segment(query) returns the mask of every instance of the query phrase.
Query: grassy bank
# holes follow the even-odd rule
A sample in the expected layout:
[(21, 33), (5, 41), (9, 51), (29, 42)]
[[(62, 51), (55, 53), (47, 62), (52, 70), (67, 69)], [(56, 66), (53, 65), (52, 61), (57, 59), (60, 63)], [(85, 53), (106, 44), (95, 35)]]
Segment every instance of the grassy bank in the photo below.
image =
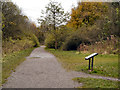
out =
[(51, 49), (45, 49), (47, 50), (56, 56), (61, 63), (62, 63), (63, 67), (67, 69), (68, 70), (82, 71), (87, 73), (100, 75), (105, 76), (113, 77), (118, 78), (118, 55), (99, 55), (95, 57), (93, 71), (91, 72), (88, 71), (88, 65), (89, 61), (84, 59), (86, 58), (85, 57), (89, 55), (89, 52), (88, 54), (84, 54), (80, 53), (81, 54), (76, 53), (76, 51), (63, 51)]
[(101, 79), (87, 78), (75, 78), (72, 80), (79, 82), (77, 83), (81, 83), (84, 85), (81, 87), (77, 87), (80, 88), (119, 88), (118, 85), (118, 81), (105, 80)]
[(12, 72), (14, 72), (16, 67), (21, 63), (24, 61), (26, 56), (30, 56), (29, 55), (32, 51), (34, 48), (30, 48), (30, 49), (23, 50), (18, 52), (12, 53), (3, 57), (2, 71), (2, 83), (6, 83), (5, 82)]

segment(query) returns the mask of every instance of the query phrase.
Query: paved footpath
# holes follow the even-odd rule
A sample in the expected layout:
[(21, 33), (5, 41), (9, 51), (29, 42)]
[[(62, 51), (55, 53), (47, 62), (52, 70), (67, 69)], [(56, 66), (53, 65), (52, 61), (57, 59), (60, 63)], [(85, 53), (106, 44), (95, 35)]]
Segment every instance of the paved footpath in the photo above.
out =
[(81, 86), (81, 84), (77, 84), (79, 83), (73, 81), (73, 80), (71, 79), (75, 77), (72, 77), (71, 73), (65, 71), (58, 62), (56, 58), (51, 54), (47, 52), (44, 50), (44, 46), (40, 46), (42, 47), (37, 48), (31, 53), (29, 57), (26, 58), (28, 59), (21, 64), (21, 65), (16, 68), (16, 72), (13, 72), (11, 76), (12, 77), (9, 77), (7, 82), (3, 85), (3, 88), (73, 88), (79, 86)]
[(87, 74), (82, 72), (76, 72), (74, 71), (68, 72), (63, 68), (62, 67), (60, 63), (59, 64), (55, 56), (51, 54), (44, 50), (44, 46), (41, 46), (41, 47), (34, 49), (30, 55), (31, 56), (28, 56), (24, 62), (19, 65), (16, 69), (16, 72), (13, 72), (10, 77), (9, 77), (7, 82), (3, 85), (3, 88), (72, 88), (80, 86), (82, 86), (82, 83), (78, 83), (73, 81), (72, 79), (76, 77), (82, 77), (86, 78), (87, 77), (103, 79), (110, 80), (117, 80), (119, 79), (106, 77), (100, 76)]

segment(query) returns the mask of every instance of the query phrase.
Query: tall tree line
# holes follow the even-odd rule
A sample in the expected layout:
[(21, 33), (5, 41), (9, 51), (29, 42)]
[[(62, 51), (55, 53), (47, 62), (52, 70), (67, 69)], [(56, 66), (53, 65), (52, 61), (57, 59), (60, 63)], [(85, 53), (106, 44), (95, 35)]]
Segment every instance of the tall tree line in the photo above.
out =
[(22, 14), (22, 12), (17, 5), (16, 5), (12, 2), (0, 2), (0, 6), (2, 7), (2, 33), (3, 49), (7, 54), (7, 50), (11, 52), (13, 52), (17, 50), (20, 50), (28, 48), (35, 46), (39, 46), (39, 41), (43, 40), (41, 39), (42, 34), (39, 30), (34, 23), (32, 23), (26, 15)]
[[(56, 48), (55, 42), (57, 41), (58, 43), (59, 48), (61, 48), (65, 50), (75, 50), (81, 43), (90, 44), (104, 40), (105, 40), (112, 35), (113, 35), (118, 38), (120, 37), (120, 3), (118, 2), (107, 3), (103, 2), (78, 2), (78, 6), (71, 9), (71, 13), (68, 15), (71, 17), (66, 20), (66, 24), (62, 25), (63, 19), (60, 19), (61, 21), (59, 25), (55, 25), (54, 14), (55, 13), (51, 10), (56, 10), (57, 12), (57, 9), (53, 7), (56, 5), (58, 6), (60, 5), (55, 4), (52, 2), (50, 2), (45, 12), (46, 12), (44, 16), (45, 16), (43, 21), (41, 21), (41, 27), (40, 25), (41, 30), (45, 31), (45, 33), (48, 33), (49, 33), (49, 35), (47, 34), (46, 39), (45, 37), (45, 42), (48, 47)], [(54, 35), (50, 34), (50, 32), (48, 29), (53, 30), (53, 33), (57, 34), (55, 38)], [(56, 33), (55, 29), (59, 29)], [(50, 13), (53, 12), (53, 14)], [(53, 26), (52, 27), (52, 28), (49, 27)], [(52, 6), (51, 8), (49, 7)], [(47, 12), (50, 11), (52, 12)], [(51, 16), (52, 15), (54, 16)]]

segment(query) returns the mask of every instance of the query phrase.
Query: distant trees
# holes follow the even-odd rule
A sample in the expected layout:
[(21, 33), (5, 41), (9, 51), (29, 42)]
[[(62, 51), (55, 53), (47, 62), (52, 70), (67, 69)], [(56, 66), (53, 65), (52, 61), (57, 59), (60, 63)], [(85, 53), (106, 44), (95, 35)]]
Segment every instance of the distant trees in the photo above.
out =
[(41, 22), (41, 27), (45, 28), (47, 30), (45, 31), (50, 31), (52, 34), (53, 32), (53, 34), (55, 38), (55, 48), (56, 50), (58, 45), (56, 44), (58, 44), (57, 37), (58, 37), (56, 32), (58, 32), (55, 30), (58, 30), (58, 27), (67, 23), (67, 21), (69, 18), (69, 14), (64, 12), (64, 11), (60, 3), (51, 1), (45, 8), (47, 9), (45, 10), (47, 11), (43, 12), (43, 16), (37, 21)]
[(42, 15), (40, 19), (37, 20), (39, 21), (41, 25), (44, 24), (45, 24), (51, 27), (51, 30), (56, 30), (58, 26), (65, 24), (66, 24), (66, 23), (69, 18), (69, 14), (64, 12), (64, 10), (61, 5), (60, 3), (51, 1), (45, 8), (46, 8), (46, 11), (41, 12), (43, 13), (43, 17)]
[(28, 17), (22, 14), (20, 9), (14, 4), (11, 2), (0, 2), (0, 6), (2, 7), (2, 34), (3, 42), (2, 40), (3, 44), (3, 53), (10, 53), (16, 51), (17, 51), (28, 48), (36, 46), (39, 46), (39, 41), (37, 40), (38, 38), (41, 39), (41, 37), (37, 35), (40, 34), (41, 36), (41, 33), (37, 28), (35, 24), (34, 24), (30, 21), (29, 21)]
[(10, 36), (14, 37), (13, 36), (13, 33), (16, 33), (13, 28), (15, 28), (16, 27), (18, 22), (17, 23), (18, 19), (17, 21), (19, 14), (20, 16), (20, 10), (11, 2), (12, 3), (8, 2), (2, 2), (1, 5), (2, 3), (2, 8), (3, 18), (4, 16), (3, 22), (4, 28), (2, 29), (3, 33), (3, 39), (8, 38)]
[[(45, 45), (50, 48), (60, 49), (67, 50), (75, 50), (81, 45), (79, 44), (92, 45), (98, 42), (102, 43), (106, 41), (105, 40), (109, 41), (109, 37), (111, 40), (111, 36), (114, 36), (114, 40), (117, 40), (120, 36), (120, 29), (119, 31), (120, 25), (120, 7), (119, 3), (115, 2), (111, 3), (95, 3), (97, 2), (92, 3), (88, 2), (84, 2), (78, 3), (78, 6), (73, 8), (71, 14), (65, 13), (60, 3), (51, 1), (50, 2), (46, 7), (46, 9), (47, 10), (43, 11), (43, 14), (38, 21), (40, 23), (40, 27), (36, 27), (35, 23), (30, 22), (27, 16), (23, 15), (22, 14), (20, 9), (15, 5), (11, 2), (4, 2), (0, 3), (1, 6), (2, 4), (2, 17), (3, 21), (2, 22), (3, 44), (3, 48), (5, 48), (6, 52), (12, 49), (11, 48), (15, 50), (20, 50), (31, 47), (35, 46), (39, 46), (39, 42), (43, 43), (45, 40)], [(116, 52), (118, 51), (117, 50), (115, 46), (114, 50)], [(116, 41), (116, 47), (119, 43)], [(9, 44), (9, 48), (6, 48), (8, 44)], [(16, 47), (14, 49), (13, 45), (14, 46)], [(17, 48), (20, 47), (22, 48)]]
[(105, 33), (108, 33), (109, 31), (109, 34), (112, 34), (120, 37), (120, 3), (118, 2), (114, 2), (112, 3), (108, 3), (108, 13), (107, 14), (105, 28), (104, 27), (105, 31), (107, 29), (108, 32)]
[(107, 9), (107, 8), (103, 3), (97, 2), (99, 3), (94, 2), (90, 3), (90, 2), (85, 3), (87, 2), (83, 2), (81, 3), (79, 2), (77, 7), (72, 8), (71, 18), (69, 22), (68, 23), (68, 27), (72, 27), (77, 29), (83, 26), (84, 25), (88, 25), (86, 26), (91, 25), (93, 25), (97, 19), (103, 16), (104, 16), (104, 14)]
[[(97, 2), (80, 2), (82, 3), (78, 3), (78, 6), (72, 9), (71, 18), (67, 25), (67, 26), (72, 28), (74, 29), (78, 29), (84, 32), (87, 32), (84, 30), (90, 30), (92, 29), (94, 34), (91, 34), (94, 36), (96, 31), (100, 33), (98, 35), (99, 39), (104, 39), (112, 34), (119, 36), (118, 31), (119, 33), (119, 29), (120, 23), (119, 25), (120, 18), (119, 20), (120, 7), (119, 2), (105, 3), (101, 2), (95, 3)], [(89, 27), (83, 30), (83, 27), (86, 27), (84, 26)], [(90, 32), (92, 33), (91, 31), (86, 31), (90, 33)]]
[(23, 37), (29, 35), (27, 34), (31, 35), (29, 34), (34, 33), (38, 31), (36, 25), (35, 25), (31, 22), (29, 21), (28, 17), (22, 14), (20, 9), (14, 4), (11, 2), (1, 2), (2, 8), (2, 22), (3, 20), (2, 24), (3, 26), (2, 30), (3, 34), (3, 39), (9, 39), (9, 37), (12, 37), (12, 39), (22, 39)]
[[(45, 35), (49, 36), (45, 39), (46, 46), (52, 48), (56, 48), (56, 42), (57, 40), (58, 48), (65, 50), (75, 50), (81, 45), (79, 44), (91, 45), (97, 42), (103, 43), (104, 42), (109, 38), (111, 38), (112, 35), (116, 37), (115, 38), (119, 38), (120, 34), (120, 29), (119, 31), (120, 25), (120, 6), (118, 2), (107, 3), (103, 2), (79, 2), (77, 7), (72, 8), (72, 10), (70, 16), (70, 20), (69, 18), (65, 25), (62, 26), (65, 28), (60, 29), (61, 28), (61, 25), (54, 22), (56, 22), (54, 15), (55, 12), (51, 10), (57, 10), (49, 7), (53, 5), (53, 6), (58, 5), (56, 4), (54, 5), (53, 2), (47, 7), (46, 13), (43, 15), (45, 16), (41, 24), (42, 29), (40, 30), (50, 31)], [(118, 42), (116, 42), (116, 45), (118, 45)], [(59, 30), (60, 30), (62, 31), (60, 32)], [(64, 21), (63, 19), (62, 21)], [(117, 40), (119, 39), (115, 39)], [(49, 11), (51, 12), (48, 12)]]

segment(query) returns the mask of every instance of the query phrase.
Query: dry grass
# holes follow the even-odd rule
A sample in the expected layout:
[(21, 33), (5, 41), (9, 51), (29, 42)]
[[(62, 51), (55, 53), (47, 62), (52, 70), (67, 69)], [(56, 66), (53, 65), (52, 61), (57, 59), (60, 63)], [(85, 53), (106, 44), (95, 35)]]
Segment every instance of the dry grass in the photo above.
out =
[(96, 52), (100, 54), (118, 54), (119, 52), (119, 44), (120, 46), (119, 38), (117, 38), (112, 35), (111, 36), (110, 38), (107, 38), (107, 40), (103, 40), (98, 42), (96, 42), (90, 45), (81, 44), (79, 49), (79, 47), (78, 46), (78, 51), (90, 52), (93, 53), (91, 52)]
[(2, 45), (3, 43), (2, 49), (3, 53), (2, 51), (4, 57), (5, 54), (8, 54), (13, 53), (13, 52), (22, 50), (33, 47), (34, 43), (33, 45), (33, 42), (27, 39), (23, 40), (17, 40), (3, 41)]

